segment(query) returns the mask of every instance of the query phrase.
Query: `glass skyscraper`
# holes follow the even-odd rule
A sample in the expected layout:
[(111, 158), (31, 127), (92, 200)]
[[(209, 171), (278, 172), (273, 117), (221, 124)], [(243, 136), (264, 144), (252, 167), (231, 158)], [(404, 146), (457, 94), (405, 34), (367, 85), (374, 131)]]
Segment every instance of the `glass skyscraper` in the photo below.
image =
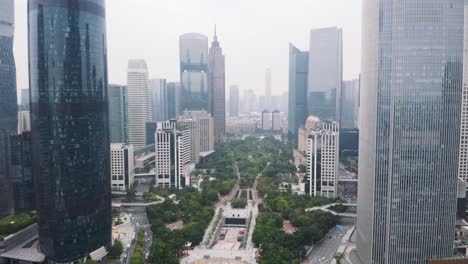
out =
[(196, 33), (188, 33), (180, 36), (180, 73), (181, 83), (180, 112), (187, 110), (204, 110), (209, 111), (209, 101), (207, 76), (208, 68), (208, 38), (204, 35)]
[(14, 0), (0, 0), (0, 90), (0, 217), (9, 213), (12, 208), (11, 185), (9, 181), (9, 173), (11, 162), (9, 152), (9, 137), (16, 134), (18, 121), (17, 116), (18, 107), (17, 106), (16, 81), (16, 70), (13, 52), (14, 20)]
[(317, 116), (321, 121), (335, 121), (340, 122), (341, 89), (342, 81), (342, 30), (337, 28), (324, 28), (311, 30), (310, 37), (309, 65), (308, 92), (308, 101), (309, 115)]
[(109, 116), (110, 138), (111, 143), (123, 143), (128, 144), (128, 92), (126, 86), (116, 85), (109, 85)]
[(463, 10), (464, 0), (443, 1), (437, 0), (364, 0), (363, 21), (361, 92), (360, 110), (359, 183), (357, 231), (357, 251), (362, 263), (385, 264), (426, 264), (428, 258), (442, 258), (452, 256), (456, 214), (462, 87), (464, 17)]
[(304, 126), (308, 116), (307, 100), (308, 76), (309, 52), (304, 52), (297, 49), (294, 45), (290, 44), (289, 47), (289, 90), (288, 97), (289, 95), (288, 106), (288, 135), (292, 138), (297, 138), (298, 128)]
[(32, 147), (32, 166), (36, 188), (36, 199), (39, 216), (39, 241), (40, 249), (51, 262), (66, 263), (81, 259), (96, 250), (111, 243), (111, 212), (110, 153), (108, 106), (108, 94), (106, 24), (104, 0), (29, 0), (28, 5), (29, 53), (29, 69), (31, 97)]

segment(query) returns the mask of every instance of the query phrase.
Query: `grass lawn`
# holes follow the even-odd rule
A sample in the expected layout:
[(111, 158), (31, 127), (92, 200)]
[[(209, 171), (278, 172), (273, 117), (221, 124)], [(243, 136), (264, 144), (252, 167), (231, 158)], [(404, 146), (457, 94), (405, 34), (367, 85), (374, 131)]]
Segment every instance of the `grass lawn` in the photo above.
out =
[(12, 214), (0, 219), (0, 240), (2, 240), (9, 235), (10, 235), (17, 232), (22, 229), (36, 222), (37, 218), (37, 217), (36, 213), (18, 213), (16, 214)]

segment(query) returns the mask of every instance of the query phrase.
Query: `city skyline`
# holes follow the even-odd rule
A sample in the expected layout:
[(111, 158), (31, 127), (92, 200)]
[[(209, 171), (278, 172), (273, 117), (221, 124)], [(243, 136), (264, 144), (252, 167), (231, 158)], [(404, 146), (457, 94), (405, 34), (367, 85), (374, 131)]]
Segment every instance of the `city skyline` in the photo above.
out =
[[(178, 37), (184, 33), (197, 32), (208, 36), (211, 43), (213, 25), (217, 24), (218, 34), (222, 36), (224, 49), (227, 57), (226, 66), (226, 85), (238, 84), (242, 90), (253, 89), (257, 95), (264, 95), (264, 71), (269, 66), (272, 71), (272, 95), (280, 95), (288, 89), (288, 54), (283, 52), (288, 50), (289, 42), (295, 43), (299, 49), (306, 50), (309, 46), (308, 32), (312, 29), (333, 26), (343, 27), (344, 49), (344, 79), (357, 78), (360, 66), (361, 12), (361, 1), (330, 0), (320, 4), (305, 0), (268, 2), (269, 13), (265, 13), (265, 0), (252, 2), (243, 0), (232, 3), (221, 3), (211, 0), (202, 2), (181, 0), (175, 1), (156, 1), (141, 0), (137, 2), (125, 0), (114, 0), (107, 4), (108, 47), (109, 53), (109, 83), (125, 85), (127, 61), (131, 59), (143, 59), (147, 61), (150, 78), (165, 78), (169, 82), (179, 81), (178, 48)], [(16, 24), (15, 48), (18, 76), (18, 90), (28, 86), (27, 65), (26, 0), (15, 0)], [(139, 26), (136, 31), (127, 21), (134, 19)], [(263, 20), (258, 21), (258, 12), (264, 13)], [(240, 21), (233, 19), (239, 16), (246, 18)], [(289, 23), (278, 22), (278, 17)], [(282, 10), (291, 10), (286, 15)], [(205, 16), (197, 16), (201, 11)], [(152, 14), (157, 11), (158, 17)], [(256, 48), (251, 49), (254, 42)], [(245, 72), (253, 73), (245, 76)], [(136, 13), (142, 13), (141, 17)]]

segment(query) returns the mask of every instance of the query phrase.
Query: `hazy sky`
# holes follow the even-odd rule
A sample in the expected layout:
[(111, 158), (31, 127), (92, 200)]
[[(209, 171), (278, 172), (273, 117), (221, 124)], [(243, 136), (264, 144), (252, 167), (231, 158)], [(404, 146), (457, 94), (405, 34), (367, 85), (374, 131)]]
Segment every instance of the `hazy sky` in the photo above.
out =
[[(137, 58), (145, 59), (148, 63), (150, 78), (165, 78), (169, 81), (178, 81), (179, 75), (178, 36), (188, 32), (197, 32), (207, 35), (211, 44), (215, 24), (217, 24), (219, 41), (226, 56), (226, 86), (237, 83), (241, 89), (255, 89), (258, 95), (264, 93), (265, 68), (271, 67), (273, 94), (278, 95), (288, 90), (288, 42), (292, 43), (300, 49), (305, 50), (309, 47), (309, 29), (334, 26), (343, 28), (344, 56), (344, 79), (356, 78), (360, 72), (361, 12), (361, 0), (106, 0), (107, 18), (109, 78), (110, 83), (126, 84), (126, 71), (128, 59)], [(27, 50), (27, 0), (15, 0), (16, 16), (15, 54), (17, 66), (18, 89), (28, 87)]]

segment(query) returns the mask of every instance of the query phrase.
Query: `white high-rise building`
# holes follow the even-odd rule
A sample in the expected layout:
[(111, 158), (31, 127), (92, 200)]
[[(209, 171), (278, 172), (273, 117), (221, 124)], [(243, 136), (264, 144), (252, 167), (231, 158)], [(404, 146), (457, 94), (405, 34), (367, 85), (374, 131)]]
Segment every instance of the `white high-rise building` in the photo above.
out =
[(127, 78), (128, 100), (128, 121), (129, 143), (133, 145), (137, 149), (146, 146), (146, 122), (151, 121), (150, 100), (150, 95), (148, 87), (148, 71), (146, 63), (144, 60), (129, 60), (128, 65)]
[(127, 145), (120, 143), (112, 143), (111, 146), (111, 185), (113, 190), (125, 191), (133, 187), (134, 179), (134, 166), (135, 162), (134, 157), (134, 147), (131, 145)]
[(191, 145), (191, 158), (190, 158), (192, 163), (198, 163), (200, 159), (200, 124), (199, 120), (196, 119), (189, 116), (188, 116), (183, 115), (178, 117), (177, 126), (180, 128), (186, 128), (190, 129)]
[[(307, 176), (308, 194), (315, 196), (335, 197), (337, 194), (337, 179), (339, 164), (339, 128), (337, 122), (320, 122), (318, 118), (311, 116), (307, 122), (309, 124), (309, 128), (307, 128), (308, 139), (307, 152)], [(320, 162), (320, 170), (319, 172), (318, 165)]]
[(191, 153), (190, 128), (180, 129), (177, 128), (177, 121), (173, 120), (170, 121), (157, 123), (157, 129), (155, 135), (155, 147), (156, 151), (155, 156), (155, 170), (156, 186), (160, 188), (177, 188), (181, 189), (190, 185), (190, 171), (193, 165), (190, 161)]

